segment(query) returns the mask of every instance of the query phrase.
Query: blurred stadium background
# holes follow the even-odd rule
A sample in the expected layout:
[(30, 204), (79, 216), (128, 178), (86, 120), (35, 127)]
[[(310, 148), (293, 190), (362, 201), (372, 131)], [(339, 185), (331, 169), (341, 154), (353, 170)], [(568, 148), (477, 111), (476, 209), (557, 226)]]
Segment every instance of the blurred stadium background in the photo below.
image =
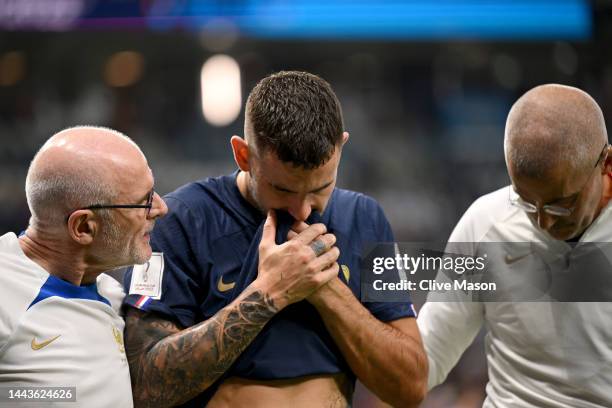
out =
[[(387, 1), (365, 0), (0, 0), (0, 225), (2, 232), (24, 230), (29, 216), (23, 189), (27, 167), (37, 148), (55, 131), (77, 124), (96, 124), (118, 129), (136, 140), (149, 158), (159, 193), (166, 193), (191, 180), (222, 174), (234, 169), (228, 138), (234, 134), (242, 135), (243, 105), (250, 88), (262, 77), (277, 70), (298, 69), (318, 73), (331, 83), (342, 102), (347, 130), (352, 134), (340, 167), (339, 186), (367, 193), (382, 202), (399, 241), (445, 241), (462, 213), (476, 197), (507, 184), (502, 145), (504, 121), (512, 102), (526, 90), (540, 83), (555, 82), (581, 87), (596, 98), (609, 122), (612, 111), (612, 2), (575, 0), (395, 0)], [(483, 400), (486, 371), (481, 335), (446, 382), (429, 396), (423, 407), (478, 407)], [(375, 405), (366, 393), (359, 391), (354, 407), (371, 407)]]

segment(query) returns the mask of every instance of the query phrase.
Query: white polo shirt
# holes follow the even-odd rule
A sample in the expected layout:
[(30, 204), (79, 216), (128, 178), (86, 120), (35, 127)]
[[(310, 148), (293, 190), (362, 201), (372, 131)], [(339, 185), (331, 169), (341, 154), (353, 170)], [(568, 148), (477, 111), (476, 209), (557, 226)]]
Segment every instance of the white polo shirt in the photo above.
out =
[[(429, 389), (442, 382), (484, 324), (486, 329), (485, 348), (487, 358), (489, 382), (486, 387), (487, 397), (483, 407), (559, 407), (566, 408), (587, 407), (612, 408), (612, 303), (506, 302), (427, 302), (419, 313), (418, 322), (429, 361)], [(570, 247), (567, 243), (553, 239), (533, 226), (523, 211), (511, 205), (508, 198), (509, 186), (477, 199), (463, 216), (451, 235), (449, 242), (537, 242), (553, 251)], [(580, 238), (580, 242), (612, 242), (612, 205), (608, 205)]]
[(93, 407), (133, 407), (129, 370), (123, 342), (124, 322), (118, 312), (124, 294), (120, 284), (105, 274), (98, 276), (97, 283), (87, 286), (77, 286), (50, 275), (24, 254), (14, 233), (8, 233), (0, 237), (0, 387), (41, 386), (76, 387), (76, 402), (33, 404), (32, 406)]

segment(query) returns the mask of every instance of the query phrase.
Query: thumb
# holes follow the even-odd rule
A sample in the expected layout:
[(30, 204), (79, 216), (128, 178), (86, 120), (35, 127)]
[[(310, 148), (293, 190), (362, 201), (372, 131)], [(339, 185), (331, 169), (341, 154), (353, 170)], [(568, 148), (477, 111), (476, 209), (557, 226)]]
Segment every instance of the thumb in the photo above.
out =
[(267, 217), (263, 227), (262, 238), (260, 243), (260, 247), (264, 247), (273, 246), (277, 243), (275, 242), (277, 222), (276, 215), (274, 210), (268, 210)]

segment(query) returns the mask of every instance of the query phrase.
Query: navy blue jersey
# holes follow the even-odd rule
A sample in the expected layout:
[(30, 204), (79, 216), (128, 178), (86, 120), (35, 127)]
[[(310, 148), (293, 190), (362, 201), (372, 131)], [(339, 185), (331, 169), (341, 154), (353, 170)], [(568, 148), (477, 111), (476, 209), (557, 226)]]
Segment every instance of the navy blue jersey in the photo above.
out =
[[(232, 301), (257, 277), (258, 251), (265, 216), (246, 201), (237, 189), (235, 174), (187, 184), (165, 197), (169, 210), (168, 215), (158, 221), (151, 237), (152, 251), (163, 253), (163, 274), (161, 299), (157, 300), (138, 295), (127, 295), (125, 304), (147, 311), (158, 313), (186, 328), (208, 319)], [(225, 375), (260, 380), (284, 379), (310, 375), (344, 372), (352, 376), (350, 369), (324, 325), (315, 308), (305, 300), (287, 307), (277, 314), (247, 348)], [(369, 243), (394, 241), (392, 232), (380, 206), (372, 199), (362, 194), (335, 188), (323, 215), (313, 212), (307, 223), (321, 222), (337, 237), (336, 246), (341, 250), (338, 262), (341, 266), (339, 276), (351, 289), (356, 297), (360, 298), (360, 265), (363, 248)], [(405, 317), (414, 317), (412, 303), (371, 303), (363, 304), (380, 321), (390, 321)], [(276, 239), (279, 244), (285, 241), (287, 232), (293, 220), (279, 213)], [(126, 292), (129, 291), (131, 275), (129, 270), (125, 277)]]

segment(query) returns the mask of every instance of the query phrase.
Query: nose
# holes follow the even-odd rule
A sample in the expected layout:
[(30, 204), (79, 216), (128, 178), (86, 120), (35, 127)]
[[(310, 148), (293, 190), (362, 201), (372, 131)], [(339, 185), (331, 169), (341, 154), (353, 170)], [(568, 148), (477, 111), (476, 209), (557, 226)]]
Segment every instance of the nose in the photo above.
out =
[(542, 210), (539, 210), (538, 213), (537, 217), (538, 225), (542, 230), (547, 231), (554, 225), (558, 218), (554, 216), (549, 214)]
[(148, 215), (148, 218), (153, 219), (164, 216), (168, 213), (168, 208), (165, 202), (157, 192), (154, 192), (154, 195), (152, 203), (152, 207)]
[(289, 206), (287, 210), (292, 217), (298, 221), (305, 221), (309, 216), (312, 211), (312, 206), (310, 202), (304, 198), (300, 198), (294, 202)]

